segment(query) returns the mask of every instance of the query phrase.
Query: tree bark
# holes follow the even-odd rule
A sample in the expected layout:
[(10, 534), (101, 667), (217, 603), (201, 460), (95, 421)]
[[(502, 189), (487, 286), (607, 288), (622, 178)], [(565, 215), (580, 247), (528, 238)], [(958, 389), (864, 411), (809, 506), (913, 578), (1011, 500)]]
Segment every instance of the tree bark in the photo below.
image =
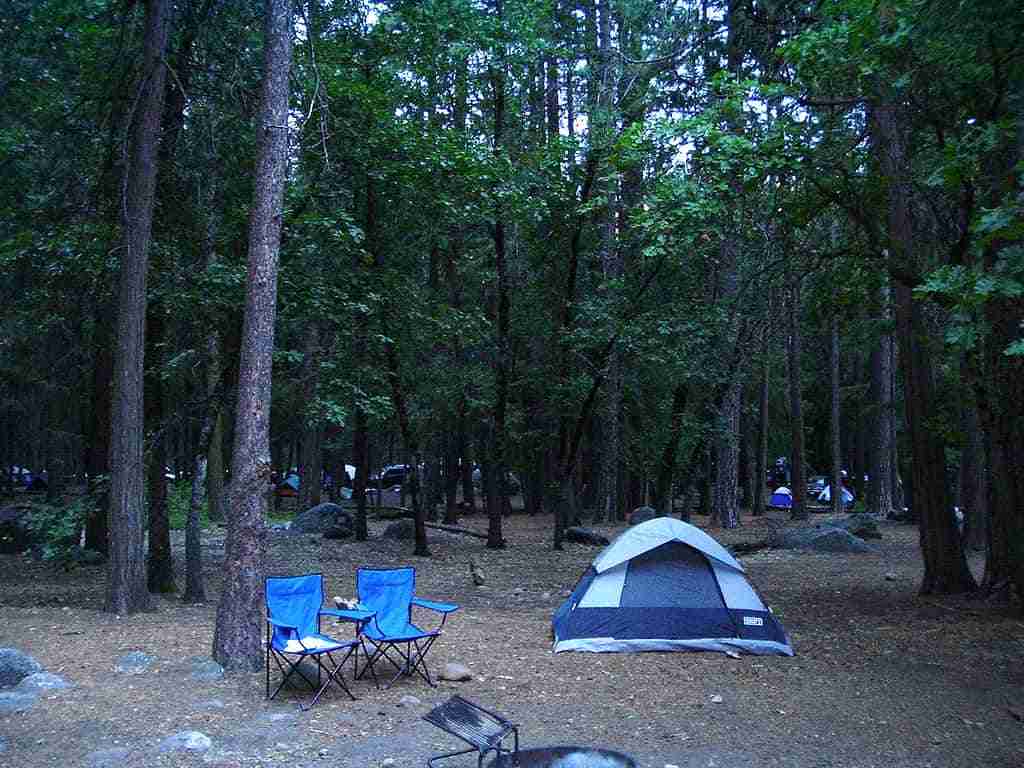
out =
[(802, 338), (800, 322), (801, 292), (801, 278), (794, 265), (790, 265), (788, 279), (790, 291), (789, 302), (789, 337), (788, 353), (791, 438), (791, 482), (792, 502), (791, 518), (797, 520), (808, 519), (809, 515), (805, 505), (806, 485), (804, 467), (804, 444), (802, 398)]
[(146, 26), (137, 114), (134, 119), (121, 208), (122, 235), (117, 344), (113, 369), (115, 373), (114, 396), (112, 400), (110, 505), (108, 522), (110, 537), (106, 610), (120, 615), (150, 608), (143, 549), (143, 487), (144, 477), (143, 446), (143, 361), (145, 346), (146, 278), (157, 170), (157, 156), (166, 77), (165, 53), (167, 46), (170, 5), (166, 0), (149, 0), (146, 5)]
[(831, 509), (833, 514), (839, 514), (844, 511), (843, 494), (840, 385), (840, 346), (839, 323), (837, 311), (833, 310), (830, 331), (830, 418), (831, 473), (830, 490)]
[(146, 383), (146, 402), (145, 409), (150, 430), (151, 440), (148, 480), (148, 538), (147, 583), (148, 591), (152, 593), (172, 593), (176, 591), (170, 536), (167, 477), (169, 430), (164, 423), (164, 401), (163, 384), (161, 379), (162, 355), (160, 351), (164, 334), (164, 325), (161, 306), (150, 306), (147, 337), (151, 370)]
[(300, 373), (303, 419), (299, 497), (298, 510), (305, 510), (320, 504), (322, 492), (322, 454), (323, 428), (319, 421), (309, 413), (309, 409), (314, 406), (317, 388), (317, 378), (321, 351), (319, 326), (315, 321), (311, 321), (306, 328), (304, 355)]
[(258, 670), (264, 661), (261, 640), (264, 621), (263, 566), (266, 531), (267, 491), (272, 469), (269, 440), (272, 370), (279, 253), (288, 152), (288, 128), (289, 78), (292, 56), (293, 21), (291, 0), (266, 0), (264, 24), (264, 71), (257, 131), (258, 154), (252, 211), (250, 215), (247, 290), (239, 369), (238, 393), (227, 528), (223, 589), (218, 608), (213, 640), (213, 658), (227, 670)]
[(766, 511), (765, 488), (765, 481), (767, 470), (768, 405), (769, 388), (767, 355), (764, 355), (759, 386), (758, 409), (758, 423), (756, 443), (756, 462), (753, 487), (754, 496), (752, 514), (756, 516), (764, 515)]
[[(499, 201), (495, 205), (495, 222), (493, 228), (497, 290), (496, 326), (495, 395), (491, 449), (492, 473), (488, 496), (488, 530), (487, 549), (497, 549), (505, 547), (502, 531), (502, 516), (506, 491), (506, 462), (508, 381), (510, 361), (509, 334), (510, 301), (505, 228), (503, 207)], [(492, 67), (491, 77), (494, 94), (494, 155), (500, 159), (504, 153), (505, 87), (505, 53), (502, 47), (497, 67)], [(496, 21), (500, 29), (504, 24), (504, 0), (495, 0)]]
[[(870, 363), (871, 375), (871, 399), (875, 418), (871, 420), (872, 433), (868, 464), (869, 480), (867, 502), (867, 511), (873, 514), (887, 516), (892, 512), (893, 504), (892, 488), (895, 469), (892, 460), (894, 431), (893, 426), (895, 417), (894, 410), (892, 380), (892, 336), (886, 329), (871, 353)], [(882, 290), (880, 297), (883, 308), (882, 320), (887, 323), (889, 319), (889, 292), (887, 284)]]
[[(946, 472), (944, 440), (928, 426), (928, 420), (937, 410), (932, 383), (933, 372), (928, 337), (920, 302), (913, 297), (913, 286), (896, 277), (895, 302), (900, 359), (903, 367), (906, 418), (912, 454), (913, 502), (918, 520), (925, 569), (921, 587), (921, 594), (949, 594), (972, 590), (975, 582), (968, 568), (954, 520)], [(888, 188), (888, 244), (895, 251), (890, 261), (914, 269), (914, 234), (910, 217), (911, 206), (906, 115), (898, 105), (884, 104), (871, 109), (871, 125), (879, 166)]]

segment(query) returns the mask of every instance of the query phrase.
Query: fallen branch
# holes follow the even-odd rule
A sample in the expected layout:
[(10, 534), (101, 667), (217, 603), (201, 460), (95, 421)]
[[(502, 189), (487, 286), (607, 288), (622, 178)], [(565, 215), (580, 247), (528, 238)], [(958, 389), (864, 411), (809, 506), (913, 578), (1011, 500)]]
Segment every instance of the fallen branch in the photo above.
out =
[(457, 534), (469, 536), (484, 540), (488, 539), (487, 534), (480, 533), (475, 531), (455, 526), (431, 523), (425, 523), (427, 528), (435, 529)]

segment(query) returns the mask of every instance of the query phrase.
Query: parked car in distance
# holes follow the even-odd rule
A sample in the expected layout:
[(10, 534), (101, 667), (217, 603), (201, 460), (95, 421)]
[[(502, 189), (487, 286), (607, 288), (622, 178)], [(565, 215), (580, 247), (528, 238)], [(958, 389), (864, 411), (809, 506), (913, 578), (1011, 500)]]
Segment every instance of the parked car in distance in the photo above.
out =
[(823, 475), (816, 475), (809, 478), (806, 487), (806, 493), (808, 497), (817, 500), (817, 497), (822, 493), (829, 482), (829, 479)]

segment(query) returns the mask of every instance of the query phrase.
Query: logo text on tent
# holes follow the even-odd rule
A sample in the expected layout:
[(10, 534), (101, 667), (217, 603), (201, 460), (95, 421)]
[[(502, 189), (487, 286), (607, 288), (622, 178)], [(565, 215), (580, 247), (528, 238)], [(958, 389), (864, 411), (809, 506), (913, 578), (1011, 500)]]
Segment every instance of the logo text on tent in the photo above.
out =
[(743, 616), (743, 624), (746, 626), (756, 626), (761, 627), (764, 625), (763, 618), (759, 617), (749, 616)]

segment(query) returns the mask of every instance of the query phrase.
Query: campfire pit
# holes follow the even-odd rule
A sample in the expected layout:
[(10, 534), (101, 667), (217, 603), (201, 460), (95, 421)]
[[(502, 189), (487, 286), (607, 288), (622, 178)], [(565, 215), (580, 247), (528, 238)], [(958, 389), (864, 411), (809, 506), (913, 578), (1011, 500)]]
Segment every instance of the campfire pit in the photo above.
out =
[(503, 753), (490, 764), (490, 768), (548, 768), (637, 768), (637, 764), (629, 757), (621, 753), (604, 749), (576, 746), (557, 746), (551, 747), (519, 750), (518, 754)]

